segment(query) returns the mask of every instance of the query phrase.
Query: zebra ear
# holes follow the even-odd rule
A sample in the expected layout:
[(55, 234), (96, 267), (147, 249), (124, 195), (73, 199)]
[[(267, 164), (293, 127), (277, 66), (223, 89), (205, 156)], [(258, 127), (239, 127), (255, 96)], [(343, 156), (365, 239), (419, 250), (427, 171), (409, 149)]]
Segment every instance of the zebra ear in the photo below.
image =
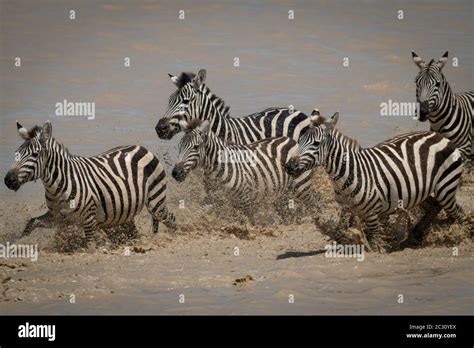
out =
[(25, 140), (31, 139), (30, 138), (29, 133), (27, 129), (20, 124), (18, 123), (20, 122), (16, 121), (17, 129), (19, 135)]
[(193, 85), (195, 89), (199, 89), (205, 81), (207, 73), (205, 69), (201, 69), (193, 79)]
[(339, 112), (336, 112), (330, 119), (325, 122), (326, 129), (330, 130), (333, 129), (336, 124), (337, 124), (339, 116)]
[(179, 77), (178, 79), (178, 77), (173, 75), (169, 73), (168, 74), (168, 75), (173, 83), (177, 86), (178, 84)]
[(311, 123), (310, 122), (310, 127), (316, 127), (324, 123), (325, 122), (325, 118), (319, 114), (321, 113), (319, 111), (316, 107), (312, 112), (310, 117)]
[(41, 140), (45, 141), (51, 138), (52, 136), (52, 125), (50, 121), (49, 120), (45, 122), (42, 129)]
[(438, 61), (436, 63), (437, 67), (438, 65), (439, 70), (443, 70), (442, 69), (444, 66), (448, 58), (448, 51), (446, 51), (442, 57), (438, 59)]
[(412, 58), (415, 64), (421, 69), (425, 67), (426, 66), (426, 62), (419, 57), (414, 51), (411, 51), (412, 55)]

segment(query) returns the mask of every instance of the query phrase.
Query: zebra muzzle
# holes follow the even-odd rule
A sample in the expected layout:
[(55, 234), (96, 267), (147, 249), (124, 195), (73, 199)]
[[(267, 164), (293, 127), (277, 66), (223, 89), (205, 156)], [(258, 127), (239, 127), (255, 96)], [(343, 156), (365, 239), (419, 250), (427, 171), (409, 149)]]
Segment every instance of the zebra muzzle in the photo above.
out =
[(172, 177), (179, 182), (181, 182), (185, 180), (186, 176), (186, 172), (183, 166), (181, 165), (175, 165), (175, 166), (172, 171)]
[(18, 179), (16, 175), (10, 171), (5, 175), (4, 182), (8, 189), (16, 191), (20, 188), (21, 184)]
[(160, 119), (157, 124), (155, 128), (156, 133), (160, 139), (167, 139), (167, 140), (171, 139), (171, 138), (173, 134), (172, 134), (170, 126), (166, 120), (162, 119)]
[(285, 167), (286, 171), (289, 175), (294, 176), (298, 175), (302, 172), (299, 168), (299, 159), (297, 158), (292, 158), (286, 163)]
[(428, 101), (425, 101), (420, 103), (418, 119), (419, 121), (423, 122), (427, 120), (429, 116), (429, 105)]

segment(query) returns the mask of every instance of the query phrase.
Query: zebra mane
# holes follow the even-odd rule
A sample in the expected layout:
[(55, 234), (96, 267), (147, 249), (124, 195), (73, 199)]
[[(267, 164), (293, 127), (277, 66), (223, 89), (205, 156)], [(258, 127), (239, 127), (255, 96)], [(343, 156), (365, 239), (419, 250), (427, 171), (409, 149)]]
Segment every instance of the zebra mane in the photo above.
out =
[[(215, 106), (218, 112), (224, 117), (230, 117), (230, 106), (226, 106), (224, 100), (213, 93), (206, 85), (202, 87), (207, 88), (208, 94), (211, 100)], [(179, 89), (183, 87), (188, 83), (192, 82), (196, 74), (191, 72), (182, 72), (178, 78), (176, 84)]]
[(216, 95), (206, 86), (208, 94), (210, 98), (210, 99), (222, 117), (227, 118), (231, 117), (230, 116), (230, 106), (226, 106), (224, 99)]
[(28, 135), (30, 139), (31, 139), (35, 137), (42, 132), (42, 127), (36, 125), (28, 131)]
[[(41, 126), (35, 125), (34, 127), (29, 130), (28, 131), (28, 135), (30, 139), (26, 140), (22, 146), (28, 146), (32, 139), (41, 134), (41, 133), (43, 129)], [(70, 155), (70, 151), (69, 150), (64, 144), (60, 143), (53, 138), (51, 138), (51, 140), (57, 147), (60, 151), (66, 153), (64, 154)]]
[(195, 76), (196, 76), (194, 73), (190, 72), (182, 72), (178, 78), (176, 84), (178, 88), (179, 89), (186, 85), (188, 83), (192, 82)]
[(191, 131), (199, 127), (202, 123), (203, 122), (199, 119), (191, 119), (187, 124), (186, 129), (187, 131)]
[(313, 117), (311, 120), (312, 127), (316, 127), (319, 126), (325, 122), (326, 122), (326, 118), (323, 116), (319, 116), (315, 118)]
[(341, 140), (342, 140), (342, 144), (347, 146), (352, 150), (361, 150), (362, 148), (358, 141), (348, 136), (341, 133), (338, 129), (334, 128), (333, 129), (333, 133), (335, 137)]

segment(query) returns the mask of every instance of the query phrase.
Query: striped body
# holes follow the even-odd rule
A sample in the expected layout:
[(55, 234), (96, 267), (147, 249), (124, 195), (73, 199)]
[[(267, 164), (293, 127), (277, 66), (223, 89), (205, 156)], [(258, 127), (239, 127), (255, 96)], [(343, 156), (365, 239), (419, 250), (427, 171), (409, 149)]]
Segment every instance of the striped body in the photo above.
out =
[(389, 215), (400, 209), (408, 209), (418, 206), (432, 196), (450, 216), (458, 220), (463, 220), (463, 213), (455, 198), (463, 166), (460, 154), (452, 142), (435, 132), (415, 132), (395, 137), (371, 148), (362, 148), (353, 140), (343, 135), (333, 126), (337, 120), (336, 114), (336, 119), (315, 127), (309, 131), (300, 139), (298, 152), (287, 167), (288, 171), (295, 173), (312, 168), (317, 165), (323, 165), (333, 181), (337, 201), (349, 207), (351, 211), (365, 222), (371, 236), (379, 231), (379, 217)]
[[(9, 173), (15, 176), (19, 185), (31, 180), (41, 179), (44, 185), (49, 217), (59, 218), (83, 226), (89, 242), (92, 238), (92, 234), (95, 228), (108, 228), (132, 222), (135, 217), (145, 205), (153, 216), (156, 232), (160, 220), (173, 229), (175, 223), (173, 215), (166, 210), (166, 175), (163, 167), (157, 158), (149, 151), (143, 147), (136, 145), (118, 147), (94, 157), (84, 157), (71, 155), (67, 149), (52, 138), (44, 138), (44, 131), (38, 127), (18, 150), (21, 159), (15, 163)], [(34, 219), (28, 223), (24, 233), (28, 234), (36, 227)], [(12, 189), (19, 189), (15, 185), (10, 184)]]
[(451, 88), (444, 75), (442, 69), (447, 59), (447, 51), (446, 54), (436, 62), (432, 60), (427, 64), (413, 52), (413, 56), (415, 63), (419, 66), (420, 70), (416, 78), (416, 92), (417, 100), (420, 105), (420, 113), (419, 117), (420, 121), (429, 121), (431, 130), (438, 132), (453, 142), (453, 143), (459, 150), (464, 160), (472, 162), (474, 154), (473, 144), (474, 134), (474, 92), (453, 93)]
[(263, 111), (239, 118), (230, 117), (229, 110), (222, 99), (213, 94), (204, 83), (206, 72), (202, 69), (197, 75), (190, 73), (182, 73), (180, 77), (169, 75), (178, 88), (170, 97), (168, 109), (164, 116), (157, 124), (156, 131), (160, 138), (169, 139), (184, 129), (185, 124), (194, 120), (209, 121), (211, 131), (225, 141), (245, 145), (264, 139), (272, 137), (288, 137), (298, 140), (299, 136), (309, 127), (310, 120), (306, 115), (299, 111), (292, 110), (288, 108), (269, 108)]
[(288, 175), (283, 168), (285, 164), (297, 148), (297, 142), (287, 137), (272, 138), (259, 141), (249, 145), (242, 145), (228, 144), (211, 131), (195, 128), (185, 134), (179, 144), (180, 160), (173, 170), (173, 177), (180, 181), (193, 169), (199, 166), (204, 168), (207, 177), (215, 182), (227, 192), (230, 199), (251, 218), (254, 206), (270, 201), (276, 202), (289, 193), (293, 193), (297, 200), (304, 202), (308, 207), (317, 208), (319, 199), (318, 194), (310, 188), (311, 182), (311, 172), (306, 172), (295, 178)]

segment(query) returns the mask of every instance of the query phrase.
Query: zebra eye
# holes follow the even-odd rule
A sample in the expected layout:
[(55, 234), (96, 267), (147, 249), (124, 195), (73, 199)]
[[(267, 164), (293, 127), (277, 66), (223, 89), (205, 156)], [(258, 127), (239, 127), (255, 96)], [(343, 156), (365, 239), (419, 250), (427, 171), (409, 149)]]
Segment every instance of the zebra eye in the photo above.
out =
[(189, 104), (190, 99), (188, 98), (184, 98), (183, 101), (183, 103), (187, 104), (188, 102)]
[(320, 145), (320, 141), (315, 141), (314, 144), (314, 146), (319, 146)]

